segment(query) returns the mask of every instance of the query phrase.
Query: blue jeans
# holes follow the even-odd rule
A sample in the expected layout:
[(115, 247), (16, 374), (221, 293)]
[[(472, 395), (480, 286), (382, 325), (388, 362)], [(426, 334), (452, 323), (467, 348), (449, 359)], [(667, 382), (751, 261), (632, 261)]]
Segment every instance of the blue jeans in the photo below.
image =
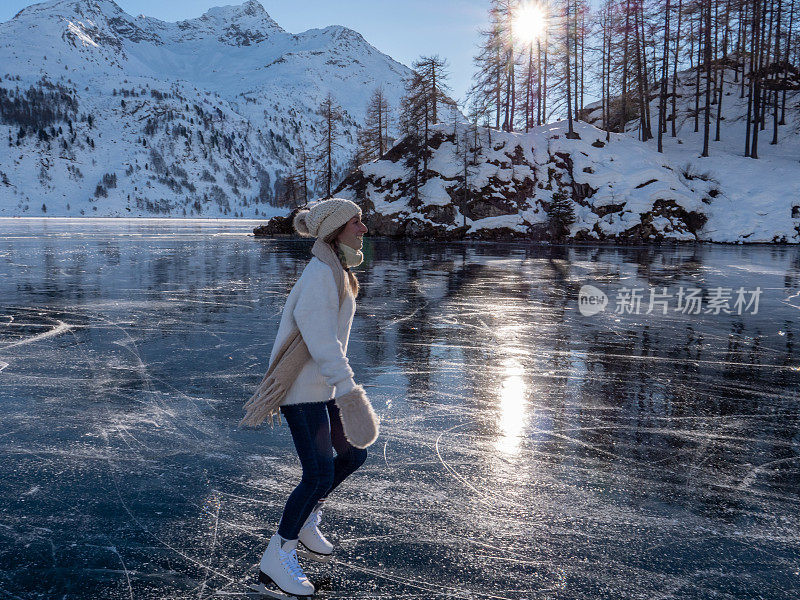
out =
[(352, 446), (345, 437), (338, 407), (333, 399), (325, 402), (295, 404), (281, 407), (281, 411), (290, 429), (296, 450), (302, 466), (302, 477), (299, 484), (290, 495), (285, 506), (278, 530), (279, 535), (285, 539), (293, 540), (298, 538), (299, 532), (318, 501), (325, 499), (342, 481), (360, 467), (366, 459), (368, 451)]

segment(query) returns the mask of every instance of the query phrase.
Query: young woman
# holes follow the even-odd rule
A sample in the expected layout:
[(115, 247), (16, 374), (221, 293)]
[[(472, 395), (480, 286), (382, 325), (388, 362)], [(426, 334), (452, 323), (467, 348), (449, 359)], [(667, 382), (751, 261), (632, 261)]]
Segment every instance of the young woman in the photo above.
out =
[(298, 211), (293, 223), (299, 235), (317, 238), (313, 250), (314, 254), (288, 296), (270, 359), (272, 364), (278, 350), (296, 326), (299, 330), (311, 356), (294, 380), (279, 407), (289, 427), (302, 468), (302, 479), (287, 500), (277, 532), (270, 540), (260, 564), (259, 582), (276, 584), (284, 593), (300, 596), (310, 596), (316, 591), (298, 563), (296, 549), (299, 541), (310, 552), (323, 556), (332, 554), (334, 547), (319, 530), (322, 507), (329, 494), (365, 462), (367, 449), (354, 446), (348, 438), (354, 427), (345, 401), (359, 395), (373, 413), (362, 387), (356, 384), (346, 354), (359, 286), (357, 278), (349, 269), (362, 263), (362, 237), (368, 228), (361, 222), (361, 208), (349, 200), (335, 198), (315, 203), (310, 210)]

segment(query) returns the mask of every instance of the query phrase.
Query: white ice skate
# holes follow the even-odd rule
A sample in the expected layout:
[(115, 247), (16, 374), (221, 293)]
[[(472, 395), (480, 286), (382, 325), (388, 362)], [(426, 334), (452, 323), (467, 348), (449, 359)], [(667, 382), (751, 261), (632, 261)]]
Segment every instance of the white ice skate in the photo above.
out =
[(299, 533), (299, 540), (302, 546), (298, 547), (297, 552), (299, 556), (318, 562), (326, 563), (330, 561), (332, 557), (334, 546), (331, 542), (326, 539), (319, 529), (319, 525), (321, 520), (321, 509), (317, 509), (310, 514)]
[[(295, 597), (299, 598), (308, 597), (314, 594), (315, 590), (314, 585), (308, 580), (298, 562), (296, 552), (297, 540), (285, 541), (276, 533), (271, 539), (260, 563), (259, 584), (251, 588), (265, 596), (283, 600), (290, 600)], [(276, 586), (283, 594), (268, 589), (270, 584)]]

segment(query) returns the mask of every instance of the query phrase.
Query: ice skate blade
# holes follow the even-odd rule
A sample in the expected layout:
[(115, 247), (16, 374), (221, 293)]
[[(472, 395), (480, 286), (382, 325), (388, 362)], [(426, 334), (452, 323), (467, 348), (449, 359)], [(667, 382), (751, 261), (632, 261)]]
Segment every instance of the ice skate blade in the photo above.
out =
[[(258, 579), (258, 583), (250, 586), (253, 589), (266, 597), (274, 598), (278, 600), (301, 600), (311, 598), (313, 594), (304, 595), (290, 594), (285, 592), (267, 575), (263, 571), (259, 570)], [(278, 591), (270, 589), (267, 584), (274, 586)]]
[(279, 600), (300, 600), (303, 598), (310, 598), (310, 596), (304, 596), (300, 597), (286, 594), (268, 589), (263, 583), (249, 585), (251, 586), (249, 587), (263, 597)]
[(296, 552), (298, 557), (304, 558), (315, 562), (322, 563), (328, 563), (333, 559), (333, 554), (329, 554), (327, 555), (314, 552), (298, 545)]

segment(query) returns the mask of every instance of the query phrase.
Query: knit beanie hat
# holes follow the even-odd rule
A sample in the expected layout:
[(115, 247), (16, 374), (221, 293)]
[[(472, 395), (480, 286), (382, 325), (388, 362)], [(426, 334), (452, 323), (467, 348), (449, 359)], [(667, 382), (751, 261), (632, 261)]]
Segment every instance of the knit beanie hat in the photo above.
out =
[(293, 221), (294, 227), (298, 234), (305, 237), (314, 237), (322, 239), (349, 221), (352, 217), (362, 214), (361, 208), (355, 203), (346, 199), (332, 198), (319, 201), (310, 205), (310, 209), (302, 209), (297, 212)]

